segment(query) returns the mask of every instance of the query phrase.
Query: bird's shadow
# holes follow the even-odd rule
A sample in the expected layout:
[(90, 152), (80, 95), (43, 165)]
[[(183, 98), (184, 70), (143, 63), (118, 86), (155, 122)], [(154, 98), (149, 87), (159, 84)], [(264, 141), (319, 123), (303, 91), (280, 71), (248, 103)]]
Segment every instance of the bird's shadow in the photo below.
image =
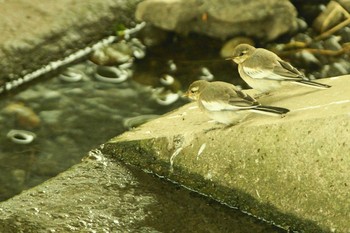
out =
[[(296, 93), (292, 95), (288, 95), (288, 92), (283, 92), (283, 94), (280, 94), (280, 92), (274, 92), (259, 96), (259, 98), (256, 98), (258, 101), (264, 104), (271, 104), (278, 101), (282, 101), (288, 99), (292, 99), (293, 97), (304, 96), (315, 92), (316, 91), (323, 91), (321, 90), (310, 90), (308, 91), (299, 91)], [(278, 98), (273, 98), (273, 97), (277, 97)], [(266, 100), (265, 98), (266, 96)]]

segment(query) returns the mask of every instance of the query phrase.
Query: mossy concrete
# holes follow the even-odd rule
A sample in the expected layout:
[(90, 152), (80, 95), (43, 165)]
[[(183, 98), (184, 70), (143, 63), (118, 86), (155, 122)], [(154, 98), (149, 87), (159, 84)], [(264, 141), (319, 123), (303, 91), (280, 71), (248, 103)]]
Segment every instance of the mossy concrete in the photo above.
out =
[(258, 115), (254, 114), (241, 124), (229, 127), (216, 124), (201, 113), (193, 102), (179, 109), (110, 140), (105, 146), (103, 152), (127, 163), (135, 165), (169, 179), (235, 207), (288, 229), (295, 229), (307, 232), (350, 232), (350, 142), (350, 75), (320, 81), (332, 85), (331, 89), (321, 90), (294, 85), (286, 86), (268, 96), (259, 98), (261, 103), (288, 108), (292, 111), (283, 118)]
[(1, 31), (0, 44), (0, 85), (10, 79), (15, 79), (31, 72), (47, 64), (52, 61), (56, 61), (100, 40), (108, 35), (114, 34), (117, 25), (122, 24), (130, 26), (134, 19), (134, 12), (137, 4), (141, 0), (79, 0), (73, 1), (69, 0), (51, 1), (31, 0), (33, 1), (20, 0), (16, 1), (0, 1), (0, 27)]

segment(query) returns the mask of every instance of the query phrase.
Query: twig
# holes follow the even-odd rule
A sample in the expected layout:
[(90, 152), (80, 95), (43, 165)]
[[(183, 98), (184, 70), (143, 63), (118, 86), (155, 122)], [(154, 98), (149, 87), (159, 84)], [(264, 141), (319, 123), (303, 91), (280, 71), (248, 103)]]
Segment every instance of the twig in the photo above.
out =
[(346, 26), (349, 24), (350, 24), (350, 18), (349, 18), (344, 21), (338, 24), (332, 28), (325, 32), (315, 38), (315, 40), (319, 40), (329, 36), (336, 32), (337, 31)]
[(350, 44), (348, 43), (346, 44), (344, 44), (343, 48), (339, 50), (332, 50), (322, 49), (304, 48), (291, 50), (278, 53), (278, 54), (282, 56), (286, 56), (290, 55), (304, 51), (306, 51), (313, 54), (318, 54), (330, 56), (337, 56), (350, 51)]

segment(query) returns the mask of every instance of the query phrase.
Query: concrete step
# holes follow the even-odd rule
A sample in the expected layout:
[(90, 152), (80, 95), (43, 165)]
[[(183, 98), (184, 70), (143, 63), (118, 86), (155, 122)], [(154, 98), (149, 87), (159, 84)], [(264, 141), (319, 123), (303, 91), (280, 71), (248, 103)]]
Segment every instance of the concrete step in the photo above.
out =
[(350, 75), (319, 80), (333, 86), (328, 90), (320, 90), (299, 86), (286, 86), (272, 94), (259, 99), (261, 103), (287, 108), (291, 110), (284, 118), (251, 114), (243, 123), (230, 127), (226, 127), (212, 122), (197, 108), (195, 103), (188, 104), (175, 111), (141, 126), (133, 131), (127, 132), (109, 141), (103, 149), (103, 153), (181, 184), (243, 211), (286, 228), (298, 229), (307, 232), (350, 232), (350, 142)]

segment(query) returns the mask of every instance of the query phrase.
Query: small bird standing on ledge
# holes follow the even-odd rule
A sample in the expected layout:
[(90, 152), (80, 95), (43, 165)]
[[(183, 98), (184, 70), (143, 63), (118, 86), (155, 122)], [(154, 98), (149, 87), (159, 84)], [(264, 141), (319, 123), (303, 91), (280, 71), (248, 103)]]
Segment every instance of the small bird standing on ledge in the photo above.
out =
[(290, 111), (285, 108), (270, 106), (263, 106), (256, 100), (250, 96), (240, 91), (233, 85), (228, 83), (216, 81), (217, 82), (209, 82), (204, 80), (200, 80), (192, 83), (187, 91), (184, 95), (195, 101), (196, 100), (200, 109), (212, 119), (223, 124), (229, 125), (237, 123), (241, 121), (252, 112), (263, 114), (282, 116)]
[(232, 57), (228, 58), (228, 60), (232, 60), (238, 64), (238, 70), (241, 77), (249, 86), (263, 93), (267, 93), (280, 87), (285, 82), (291, 82), (302, 85), (316, 88), (325, 89), (331, 87), (331, 86), (308, 80), (304, 75), (289, 63), (283, 60), (274, 53), (268, 50), (261, 48), (256, 48), (247, 44), (240, 44), (234, 49)]

